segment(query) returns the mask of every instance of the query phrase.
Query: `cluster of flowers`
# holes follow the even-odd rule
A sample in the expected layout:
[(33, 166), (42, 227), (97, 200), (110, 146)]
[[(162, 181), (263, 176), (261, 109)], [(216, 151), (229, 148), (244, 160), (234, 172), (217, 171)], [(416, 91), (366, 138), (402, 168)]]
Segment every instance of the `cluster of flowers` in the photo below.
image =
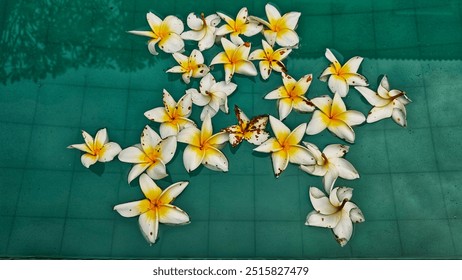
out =
[[(201, 164), (210, 169), (224, 172), (228, 171), (228, 160), (221, 150), (228, 141), (234, 148), (244, 140), (258, 146), (253, 150), (264, 153), (271, 153), (274, 175), (278, 178), (290, 163), (299, 165), (302, 170), (312, 175), (323, 177), (324, 192), (314, 186), (309, 188), (309, 197), (315, 210), (307, 215), (306, 225), (331, 228), (339, 244), (343, 246), (351, 239), (354, 223), (364, 222), (364, 217), (358, 206), (351, 201), (353, 189), (346, 187), (333, 187), (338, 177), (350, 180), (359, 178), (359, 174), (350, 162), (342, 158), (349, 150), (349, 146), (338, 144), (327, 145), (322, 151), (312, 143), (302, 141), (304, 134), (315, 135), (326, 129), (343, 140), (354, 144), (355, 134), (352, 127), (366, 122), (370, 123), (389, 117), (402, 126), (406, 126), (406, 110), (404, 106), (410, 102), (405, 93), (399, 90), (391, 90), (385, 75), (376, 92), (368, 88), (367, 78), (357, 73), (363, 58), (358, 56), (351, 58), (342, 66), (330, 50), (326, 50), (325, 56), (331, 63), (318, 78), (327, 84), (334, 97), (326, 95), (310, 99), (306, 95), (312, 81), (312, 74), (308, 74), (297, 80), (290, 76), (282, 61), (298, 46), (299, 38), (295, 31), (301, 13), (295, 12), (286, 13), (282, 16), (273, 5), (267, 4), (265, 8), (268, 21), (248, 15), (248, 8), (241, 8), (235, 20), (222, 13), (206, 16), (192, 13), (187, 16), (187, 24), (191, 30), (184, 32), (183, 22), (175, 16), (168, 16), (163, 20), (152, 13), (147, 13), (147, 19), (152, 31), (129, 31), (134, 34), (150, 37), (148, 48), (153, 55), (157, 54), (156, 45), (166, 53), (171, 53), (179, 65), (169, 68), (168, 73), (181, 73), (183, 81), (188, 84), (191, 78), (201, 78), (199, 89), (190, 89), (176, 102), (167, 90), (163, 91), (163, 106), (145, 112), (146, 118), (160, 124), (160, 135), (149, 126), (144, 127), (139, 144), (123, 149), (116, 143), (108, 141), (106, 129), (99, 130), (94, 140), (87, 132), (83, 131), (85, 143), (68, 146), (83, 151), (82, 163), (86, 168), (98, 161), (105, 162), (112, 160), (117, 154), (120, 161), (134, 164), (128, 175), (128, 183), (139, 176), (140, 186), (147, 199), (118, 205), (113, 208), (124, 217), (139, 216), (139, 222), (142, 233), (151, 245), (156, 241), (159, 223), (172, 224), (189, 224), (189, 215), (171, 203), (187, 186), (189, 182), (178, 182), (162, 191), (153, 181), (168, 176), (166, 166), (174, 156), (178, 142), (186, 144), (183, 155), (184, 166), (188, 173), (198, 168)], [(238, 123), (213, 134), (212, 119), (220, 110), (228, 114), (228, 98), (238, 86), (230, 81), (235, 73), (254, 76), (259, 74), (251, 60), (258, 60), (261, 78), (266, 80), (273, 71), (280, 72), (282, 77), (282, 86), (266, 94), (265, 99), (276, 100), (280, 118), (264, 115), (248, 118), (237, 105), (234, 109)], [(351, 85), (373, 106), (367, 117), (355, 110), (348, 110), (342, 98), (347, 95)], [(217, 82), (210, 72), (201, 52), (210, 48), (220, 41), (224, 51), (217, 54), (209, 65), (224, 64), (225, 81)], [(293, 109), (299, 112), (313, 112), (310, 122), (301, 124), (291, 131), (283, 122)], [(252, 36), (263, 32), (262, 48), (251, 52), (251, 45), (239, 36)], [(190, 118), (193, 103), (203, 108), (200, 118), (202, 122), (201, 130)], [(195, 49), (187, 56), (182, 54), (185, 45), (183, 40), (197, 40), (199, 50)], [(264, 130), (269, 120), (274, 137)], [(274, 50), (275, 43), (282, 48)], [(226, 23), (217, 27), (222, 20)]]

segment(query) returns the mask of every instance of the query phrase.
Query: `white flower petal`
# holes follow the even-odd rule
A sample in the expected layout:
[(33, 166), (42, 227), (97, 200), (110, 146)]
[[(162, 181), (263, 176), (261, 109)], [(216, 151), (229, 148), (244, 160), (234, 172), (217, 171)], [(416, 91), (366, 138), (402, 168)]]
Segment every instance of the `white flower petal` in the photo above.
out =
[(126, 148), (119, 153), (118, 158), (120, 161), (128, 163), (141, 163), (146, 162), (145, 159), (145, 153), (137, 147), (136, 146), (133, 146)]
[(276, 43), (281, 46), (284, 47), (296, 47), (299, 43), (299, 38), (296, 32), (292, 30), (288, 29), (281, 29), (277, 34), (276, 39)]
[(351, 180), (359, 178), (359, 174), (352, 164), (348, 161), (342, 158), (330, 158), (329, 160), (336, 168), (338, 172), (339, 177), (349, 180)]
[(178, 34), (174, 33), (170, 33), (168, 36), (160, 40), (158, 44), (159, 48), (163, 50), (164, 52), (169, 53), (176, 53), (182, 51), (184, 48), (184, 42), (182, 38)]
[(103, 162), (107, 162), (112, 161), (114, 157), (118, 155), (121, 151), (122, 150), (119, 144), (118, 144), (114, 142), (110, 142), (106, 144), (105, 144), (101, 150), (100, 151), (99, 157), (98, 161)]
[(271, 153), (273, 168), (274, 173), (276, 177), (277, 179), (283, 171), (287, 168), (289, 162), (289, 158), (288, 154), (289, 153), (284, 150), (279, 151)]
[(172, 122), (165, 122), (160, 125), (160, 134), (163, 139), (168, 137), (177, 135), (179, 131), (179, 129), (178, 125)]
[(338, 93), (341, 97), (345, 97), (347, 95), (349, 88), (349, 87), (346, 81), (341, 77), (337, 75), (331, 75), (328, 80), (328, 86), (332, 93)]
[(159, 221), (157, 211), (153, 212), (154, 211), (147, 211), (149, 212), (144, 213), (139, 216), (139, 225), (142, 233), (144, 237), (150, 244), (154, 244), (156, 242), (158, 234), (158, 225)]
[(350, 58), (344, 65), (341, 70), (345, 70), (345, 73), (356, 73), (358, 70), (363, 60), (363, 58), (358, 56), (357, 56)]
[(338, 178), (338, 172), (336, 168), (329, 168), (325, 174), (322, 180), (324, 188), (327, 194), (330, 194), (333, 187), (337, 178)]
[(184, 129), (179, 132), (177, 136), (177, 141), (183, 143), (184, 143), (198, 147), (201, 145), (200, 138), (201, 131), (196, 127), (195, 126), (191, 126)]
[(202, 18), (198, 16), (194, 13), (190, 13), (187, 18), (187, 23), (188, 27), (194, 30), (201, 30), (203, 27), (203, 22)]
[(370, 89), (366, 87), (360, 86), (356, 86), (355, 88), (369, 103), (370, 104), (374, 106), (383, 106), (389, 103), (389, 100), (385, 99), (384, 99), (377, 93)]
[(86, 153), (81, 156), (81, 163), (87, 168), (88, 168), (92, 165), (96, 163), (99, 157), (91, 154)]
[(131, 169), (128, 175), (128, 183), (130, 184), (131, 180), (132, 181), (146, 170), (150, 165), (150, 163), (138, 163), (140, 164), (135, 164)]
[(309, 192), (309, 194), (310, 200), (314, 209), (320, 213), (326, 215), (330, 215), (335, 213), (339, 210), (335, 206), (331, 204), (329, 199), (322, 191), (315, 187), (310, 187)]
[(267, 140), (263, 143), (254, 149), (254, 151), (260, 152), (267, 153), (278, 151), (282, 149), (282, 148), (277, 139), (273, 137)]
[(209, 49), (214, 45), (215, 41), (215, 28), (207, 28), (205, 34), (199, 42), (198, 44), (199, 50), (203, 51)]
[(204, 29), (196, 31), (194, 30), (187, 31), (181, 34), (181, 38), (184, 40), (189, 40), (198, 41), (202, 40), (205, 36), (206, 34), (206, 30)]
[(342, 216), (336, 213), (335, 214), (327, 215), (321, 214), (315, 211), (311, 211), (308, 215), (306, 219), (305, 225), (320, 227), (327, 228), (334, 228), (338, 223), (341, 217)]
[(376, 107), (372, 108), (367, 117), (367, 122), (370, 123), (376, 122), (385, 118), (388, 118), (392, 116), (393, 110), (393, 105), (391, 101), (388, 105), (381, 107)]
[(202, 150), (198, 147), (190, 145), (188, 145), (185, 149), (183, 155), (183, 162), (187, 172), (190, 172), (196, 169), (200, 166), (205, 155), (205, 151)]
[(336, 240), (342, 247), (345, 246), (350, 239), (352, 235), (353, 229), (352, 221), (351, 221), (349, 216), (342, 215), (340, 220), (337, 225), (333, 228), (334, 235)]
[(146, 169), (146, 173), (153, 179), (158, 180), (167, 177), (168, 175), (165, 164), (160, 160), (157, 160), (157, 161), (149, 166), (150, 167)]
[[(394, 108), (392, 112), (392, 117), (394, 121), (398, 124), (403, 127), (406, 127), (407, 123), (406, 116), (406, 111), (399, 108)], [(403, 108), (404, 110), (404, 105)]]
[(113, 210), (117, 211), (121, 216), (126, 217), (128, 218), (137, 216), (145, 212), (147, 210), (140, 207), (141, 205), (142, 207), (142, 201), (132, 201), (134, 202), (130, 202), (121, 204), (114, 206)]
[(158, 200), (162, 192), (161, 188), (154, 182), (152, 178), (145, 173), (142, 173), (139, 179), (140, 187), (143, 193), (150, 201), (154, 201)]
[[(308, 149), (302, 146), (298, 145), (294, 145), (289, 148), (288, 152), (289, 158), (289, 162), (299, 165), (312, 165), (316, 163), (314, 156), (310, 153)], [(304, 131), (303, 129), (303, 133), (304, 135)]]
[(161, 194), (159, 198), (159, 202), (163, 204), (171, 204), (176, 198), (178, 196), (182, 193), (184, 189), (188, 186), (189, 182), (185, 181), (181, 181), (183, 182), (178, 182), (171, 185), (164, 190)]
[(279, 118), (281, 120), (283, 120), (289, 115), (293, 108), (292, 101), (290, 98), (281, 98), (283, 99), (279, 99), (277, 103), (278, 104)]
[(146, 125), (141, 136), (141, 144), (144, 151), (147, 152), (151, 149), (153, 149), (161, 141), (161, 137), (150, 127)]
[(270, 124), (274, 134), (279, 142), (282, 143), (283, 143), (289, 135), (291, 132), (289, 128), (279, 120), (270, 115), (269, 118)]
[(342, 139), (350, 143), (354, 143), (355, 139), (355, 134), (353, 129), (347, 124), (342, 121), (335, 120), (334, 122), (334, 119), (328, 127), (328, 130), (341, 139)]
[(310, 135), (314, 135), (319, 133), (326, 129), (328, 123), (324, 120), (328, 117), (318, 110), (315, 110), (313, 114), (311, 119), (307, 126), (306, 134)]
[(202, 162), (204, 166), (212, 170), (216, 171), (220, 171), (227, 172), (228, 170), (228, 161), (224, 154), (216, 148), (210, 147), (205, 151), (204, 159), (203, 157)]
[(330, 160), (332, 158), (339, 158), (344, 156), (349, 150), (349, 146), (340, 144), (331, 144), (327, 146), (326, 146), (323, 151), (324, 155)]
[(159, 221), (160, 223), (176, 225), (186, 224), (190, 222), (190, 220), (188, 214), (179, 208), (175, 206), (166, 204), (159, 206), (158, 212), (159, 216)]

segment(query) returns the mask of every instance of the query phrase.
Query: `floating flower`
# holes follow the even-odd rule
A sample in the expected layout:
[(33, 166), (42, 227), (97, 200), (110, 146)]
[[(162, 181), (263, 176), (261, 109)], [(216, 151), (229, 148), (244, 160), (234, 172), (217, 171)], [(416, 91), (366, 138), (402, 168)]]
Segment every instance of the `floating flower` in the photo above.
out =
[(254, 117), (250, 120), (239, 107), (235, 104), (234, 110), (236, 116), (238, 120), (238, 124), (227, 127), (223, 131), (227, 132), (229, 136), (229, 141), (232, 146), (235, 147), (241, 143), (244, 139), (250, 143), (257, 145), (259, 145), (268, 139), (269, 133), (265, 131), (266, 125), (268, 121), (268, 115), (262, 115)]
[(238, 13), (235, 20), (226, 15), (222, 13), (217, 12), (217, 14), (227, 23), (222, 26), (216, 30), (216, 35), (221, 36), (225, 36), (223, 35), (229, 34), (232, 42), (239, 45), (245, 42), (238, 36), (242, 34), (248, 37), (255, 35), (262, 30), (262, 26), (257, 23), (249, 22), (248, 15), (248, 9), (244, 6)]
[(210, 73), (201, 79), (200, 83), (199, 92), (195, 89), (189, 89), (185, 92), (191, 94), (192, 100), (193, 103), (199, 106), (204, 106), (200, 117), (203, 122), (205, 118), (208, 114), (211, 117), (215, 116), (219, 109), (226, 113), (229, 111), (228, 106), (228, 96), (232, 94), (236, 89), (237, 85), (231, 82), (227, 84), (223, 81), (217, 83), (212, 75)]
[(148, 41), (148, 48), (151, 54), (156, 55), (158, 54), (155, 47), (156, 43), (165, 53), (171, 53), (182, 52), (184, 49), (184, 44), (183, 40), (180, 36), (184, 29), (184, 25), (180, 19), (176, 17), (171, 15), (162, 20), (151, 12), (147, 13), (147, 20), (150, 27), (153, 31), (130, 31), (128, 32), (137, 35), (153, 38)]
[(365, 87), (355, 87), (367, 100), (374, 108), (368, 113), (367, 122), (370, 123), (376, 122), (382, 119), (392, 117), (395, 122), (401, 126), (405, 127), (407, 125), (405, 105), (409, 104), (411, 101), (406, 95), (404, 91), (394, 89), (390, 90), (389, 82), (386, 76), (384, 76), (381, 81), (377, 91), (377, 93)]
[(113, 142), (108, 142), (108, 137), (106, 127), (97, 132), (95, 139), (89, 134), (86, 131), (82, 130), (82, 135), (84, 139), (85, 143), (81, 144), (74, 144), (67, 147), (68, 148), (73, 148), (85, 152), (81, 157), (81, 161), (84, 166), (88, 168), (92, 165), (98, 161), (101, 162), (108, 162), (112, 160), (121, 151), (121, 147), (117, 143)]
[(170, 136), (162, 140), (159, 135), (147, 125), (145, 127), (141, 136), (141, 143), (127, 148), (121, 151), (118, 157), (120, 161), (134, 164), (128, 175), (128, 181), (129, 183), (145, 171), (152, 179), (161, 179), (167, 176), (166, 168), (166, 164), (173, 158), (177, 144), (175, 136)]
[(361, 112), (353, 110), (346, 110), (346, 107), (342, 99), (338, 93), (335, 93), (333, 100), (326, 95), (312, 99), (311, 101), (319, 110), (314, 111), (312, 118), (307, 127), (306, 133), (309, 135), (314, 135), (319, 133), (327, 127), (327, 129), (340, 138), (353, 144), (355, 139), (355, 133), (351, 126), (359, 125), (365, 121), (365, 117)]
[(201, 13), (200, 17), (199, 17), (193, 13), (190, 13), (187, 18), (187, 23), (188, 27), (192, 29), (181, 34), (181, 37), (185, 40), (190, 40), (199, 41), (198, 46), (200, 51), (203, 51), (212, 47), (215, 42), (216, 33), (216, 27), (221, 21), (220, 17), (216, 14), (212, 14), (206, 17)]
[(363, 76), (357, 73), (358, 70), (363, 59), (362, 57), (356, 56), (350, 59), (342, 66), (338, 61), (331, 51), (327, 47), (325, 54), (326, 58), (333, 63), (329, 67), (324, 70), (319, 79), (324, 82), (328, 81), (328, 85), (332, 93), (338, 93), (341, 97), (345, 97), (349, 90), (349, 85), (358, 86), (368, 86), (367, 79)]
[(226, 132), (220, 132), (212, 135), (213, 130), (211, 118), (208, 114), (203, 122), (201, 130), (195, 127), (190, 127), (183, 130), (178, 134), (178, 142), (180, 142), (188, 144), (184, 151), (183, 158), (183, 162), (186, 169), (189, 173), (194, 170), (202, 164), (210, 170), (228, 172), (228, 161), (224, 154), (220, 150), (225, 142), (228, 141), (228, 136)]
[(231, 79), (235, 73), (251, 76), (257, 76), (257, 71), (253, 63), (248, 60), (248, 58), (250, 51), (250, 43), (245, 43), (239, 46), (235, 45), (230, 41), (225, 38), (221, 38), (221, 42), (224, 49), (224, 51), (215, 56), (212, 61), (210, 65), (219, 64), (224, 64), (225, 76), (226, 83), (230, 83)]
[(200, 78), (205, 76), (209, 72), (209, 68), (204, 64), (204, 58), (201, 52), (197, 50), (193, 50), (190, 56), (188, 57), (180, 53), (174, 53), (173, 56), (175, 60), (180, 64), (171, 68), (166, 71), (168, 73), (183, 73), (182, 78), (185, 83), (189, 85), (191, 77), (196, 78)]
[(264, 25), (268, 28), (263, 33), (268, 43), (273, 46), (275, 42), (279, 45), (283, 47), (289, 47), (293, 48), (297, 47), (299, 42), (299, 38), (295, 30), (297, 26), (299, 18), (301, 14), (300, 12), (290, 12), (285, 14), (281, 16), (279, 11), (271, 4), (267, 4), (265, 7), (266, 14), (268, 19), (268, 21), (252, 16), (251, 19), (256, 21)]
[(351, 238), (353, 230), (353, 223), (360, 223), (365, 221), (363, 214), (356, 204), (350, 201), (352, 196), (353, 189), (345, 187), (337, 187), (333, 189), (328, 197), (320, 190), (314, 187), (310, 187), (309, 193), (311, 202), (315, 210), (308, 214), (305, 225), (320, 227), (331, 228), (338, 243), (343, 247)]
[(278, 72), (284, 73), (288, 72), (285, 66), (282, 62), (290, 53), (292, 49), (285, 48), (281, 48), (274, 51), (272, 47), (264, 40), (262, 40), (263, 49), (259, 49), (252, 52), (249, 56), (249, 60), (260, 60), (259, 65), (261, 75), (264, 80), (268, 79), (273, 69)]
[(315, 108), (309, 99), (304, 96), (308, 89), (311, 83), (312, 79), (312, 75), (310, 74), (303, 76), (300, 80), (296, 81), (289, 75), (283, 72), (282, 77), (283, 81), (283, 85), (277, 89), (269, 93), (265, 97), (265, 99), (278, 99), (279, 119), (281, 120), (285, 119), (289, 114), (292, 110), (292, 108), (300, 112), (312, 112)]
[(158, 107), (145, 112), (144, 115), (149, 119), (155, 122), (161, 123), (160, 128), (160, 135), (164, 138), (177, 135), (179, 131), (183, 129), (188, 127), (195, 126), (194, 122), (188, 118), (191, 114), (192, 100), (191, 95), (187, 93), (176, 103), (168, 91), (164, 89), (163, 92), (163, 99), (164, 107)]
[(337, 178), (339, 177), (350, 180), (359, 178), (359, 175), (357, 171), (350, 162), (344, 159), (343, 157), (349, 150), (349, 146), (337, 144), (333, 144), (326, 146), (322, 153), (313, 143), (303, 142), (314, 157), (316, 161), (316, 164), (308, 166), (301, 165), (300, 168), (304, 171), (312, 175), (319, 176), (323, 176), (323, 183), (326, 193), (330, 193)]
[(123, 217), (132, 217), (139, 216), (139, 225), (144, 238), (151, 244), (155, 244), (158, 234), (159, 223), (174, 225), (181, 225), (188, 224), (190, 221), (188, 214), (172, 204), (176, 197), (181, 194), (189, 183), (190, 182), (178, 182), (171, 185), (169, 187), (162, 191), (149, 176), (143, 173), (140, 177), (140, 187), (146, 198), (142, 200), (117, 205), (113, 208)]
[(277, 178), (286, 168), (289, 162), (300, 165), (310, 165), (315, 163), (315, 159), (308, 149), (300, 145), (299, 144), (303, 137), (306, 127), (306, 123), (300, 125), (292, 131), (279, 120), (270, 115), (269, 118), (274, 135), (276, 136), (269, 139), (256, 148), (255, 147), (254, 151), (266, 153), (271, 153), (274, 173)]

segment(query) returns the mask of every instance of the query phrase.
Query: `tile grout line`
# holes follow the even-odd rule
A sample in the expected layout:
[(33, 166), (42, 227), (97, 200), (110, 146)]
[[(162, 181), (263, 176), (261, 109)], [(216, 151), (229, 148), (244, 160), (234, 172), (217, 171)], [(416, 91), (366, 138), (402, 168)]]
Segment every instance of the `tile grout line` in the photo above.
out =
[(15, 209), (12, 216), (13, 218), (13, 222), (12, 220), (10, 231), (8, 235), (8, 238), (6, 247), (5, 252), (8, 253), (11, 243), (11, 239), (14, 227), (15, 227), (16, 223), (17, 214), (18, 206), (20, 199), (23, 187), (25, 175), (26, 170), (28, 169), (27, 167), (29, 159), (31, 144), (33, 140), (33, 136), (35, 127), (35, 122), (37, 111), (37, 106), (39, 97), (40, 89), (41, 88), (39, 84), (35, 83), (37, 85), (34, 110), (32, 121), (32, 126), (31, 131), (29, 136), (29, 140), (26, 155), (27, 155), (24, 164), (24, 168), (19, 168), (25, 171), (21, 173), (20, 183), (20, 187), (18, 191), (18, 196), (16, 200), (15, 207)]

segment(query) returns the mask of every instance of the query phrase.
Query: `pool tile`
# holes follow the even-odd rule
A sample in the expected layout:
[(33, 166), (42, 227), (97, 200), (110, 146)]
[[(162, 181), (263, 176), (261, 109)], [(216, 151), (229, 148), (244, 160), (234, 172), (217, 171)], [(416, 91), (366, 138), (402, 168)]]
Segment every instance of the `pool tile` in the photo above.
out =
[(460, 148), (460, 139), (462, 139), (462, 127), (442, 127), (440, 128), (433, 128), (432, 131), (435, 149), (435, 152), (439, 171), (462, 171), (462, 166), (459, 160), (462, 156), (462, 151)]
[(210, 238), (209, 245), (210, 257), (219, 258), (251, 258), (255, 256), (255, 226), (254, 222), (242, 221), (215, 221), (210, 223)]
[(165, 258), (184, 258), (193, 257), (198, 258), (208, 257), (207, 247), (209, 234), (209, 227), (207, 222), (192, 222), (190, 224), (179, 226), (175, 226), (161, 225), (161, 229), (163, 230), (159, 236), (159, 245), (161, 248), (161, 256)]
[(37, 104), (37, 95), (41, 84), (25, 81), (20, 84), (14, 84), (6, 86), (4, 85), (0, 85), (0, 101), (2, 105), (2, 110), (0, 110), (0, 119), (10, 122), (29, 124), (33, 122)]
[(453, 172), (440, 172), (441, 187), (443, 194), (446, 206), (448, 213), (448, 217), (451, 219), (458, 219), (462, 218), (462, 209), (461, 205), (462, 197), (462, 187), (460, 179), (462, 175), (462, 171), (457, 171)]
[(302, 257), (302, 248), (300, 245), (302, 241), (301, 228), (302, 227), (300, 222), (291, 222), (283, 221), (279, 222), (275, 221), (261, 221), (261, 220), (256, 223), (256, 257), (283, 258), (291, 257), (292, 258)]
[[(343, 259), (351, 257), (351, 245), (349, 244), (342, 248), (336, 241), (333, 233), (331, 229), (316, 227), (302, 225), (302, 242), (303, 256), (304, 258), (325, 259)], [(363, 226), (360, 223), (358, 226), (359, 227)]]
[(2, 241), (0, 244), (0, 256), (2, 256), (6, 257), (7, 255), (6, 253), (9, 239), (13, 224), (13, 217), (5, 216), (0, 216), (0, 224), (2, 225), (0, 228), (0, 238)]
[(462, 83), (457, 82), (441, 85), (433, 82), (426, 87), (426, 93), (429, 98), (428, 103), (428, 108), (430, 116), (430, 121), (432, 126), (436, 127), (443, 126), (456, 126), (461, 125), (459, 121), (462, 117), (462, 111), (458, 107), (452, 105), (458, 103), (460, 98), (458, 94), (462, 89)]
[(0, 211), (1, 215), (7, 216), (11, 216), (15, 214), (17, 204), (21, 189), (21, 184), (23, 180), (23, 176), (24, 170), (22, 169), (0, 168), (0, 193), (3, 193), (0, 197)]
[[(364, 174), (385, 173), (389, 171), (389, 164), (387, 152), (385, 133), (381, 130), (362, 131), (357, 136), (358, 142), (350, 146), (349, 153), (344, 157), (349, 161), (350, 161), (360, 174)], [(375, 164), (370, 164), (372, 160)]]
[(0, 143), (15, 143), (10, 145), (0, 145), (0, 166), (5, 167), (17, 167), (22, 168), (25, 166), (26, 160), (30, 155), (28, 154), (31, 137), (32, 130), (32, 126), (28, 125), (15, 124), (5, 123), (0, 123), (0, 130), (4, 132), (0, 134)]

